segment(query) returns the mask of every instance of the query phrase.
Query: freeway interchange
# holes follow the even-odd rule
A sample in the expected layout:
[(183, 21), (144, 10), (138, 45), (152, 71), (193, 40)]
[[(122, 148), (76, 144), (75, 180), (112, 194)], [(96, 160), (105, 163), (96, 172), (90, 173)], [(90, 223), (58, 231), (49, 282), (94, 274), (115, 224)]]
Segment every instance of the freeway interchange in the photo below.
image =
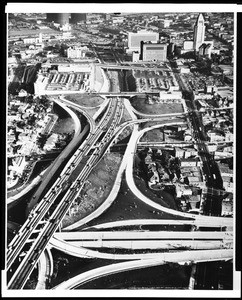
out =
[[(109, 98), (108, 105), (97, 127), (92, 125), (89, 135), (69, 160), (59, 176), (49, 190), (43, 197), (31, 212), (28, 218), (17, 234), (8, 246), (7, 253), (7, 276), (9, 289), (22, 289), (28, 279), (45, 248), (56, 231), (72, 203), (78, 196), (87, 178), (94, 167), (106, 151), (113, 140), (126, 126), (150, 121), (159, 120), (159, 117), (147, 117), (143, 119), (133, 119), (120, 125), (119, 124), (122, 117), (124, 107), (123, 102), (124, 98)], [(69, 178), (78, 165), (83, 165), (82, 170), (74, 181), (70, 182)], [(170, 121), (164, 119), (164, 116), (160, 118), (162, 124), (180, 122), (179, 118), (172, 115), (172, 117), (167, 117)], [(133, 137), (129, 141), (136, 146), (139, 133), (134, 130)], [(201, 216), (194, 216), (190, 215), (190, 218), (195, 218), (201, 222)], [(215, 245), (219, 247), (223, 241), (223, 237)], [(131, 155), (128, 160), (133, 161), (133, 156)], [(207, 227), (214, 223), (209, 224), (206, 219)], [(230, 225), (231, 222), (223, 222)], [(163, 241), (163, 245), (168, 243)], [(158, 209), (163, 210), (160, 206)], [(22, 260), (19, 258), (24, 256)], [(88, 245), (84, 243), (83, 246)]]

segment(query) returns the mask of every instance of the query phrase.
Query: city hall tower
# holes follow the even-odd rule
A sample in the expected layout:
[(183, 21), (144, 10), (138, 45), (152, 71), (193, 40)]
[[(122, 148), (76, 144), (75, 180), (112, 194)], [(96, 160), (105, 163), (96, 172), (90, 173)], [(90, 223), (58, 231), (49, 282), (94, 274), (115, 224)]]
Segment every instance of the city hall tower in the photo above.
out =
[(194, 42), (193, 47), (195, 51), (198, 51), (199, 47), (204, 43), (205, 31), (205, 27), (204, 23), (205, 21), (204, 19), (203, 14), (200, 13), (197, 19), (196, 23), (194, 27)]

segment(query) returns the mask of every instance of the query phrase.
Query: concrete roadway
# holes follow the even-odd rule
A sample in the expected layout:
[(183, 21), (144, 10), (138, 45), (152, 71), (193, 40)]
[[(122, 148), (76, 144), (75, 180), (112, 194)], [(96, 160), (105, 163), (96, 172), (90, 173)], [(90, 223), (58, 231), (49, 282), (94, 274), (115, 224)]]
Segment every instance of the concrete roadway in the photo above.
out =
[(173, 263), (186, 264), (214, 261), (223, 260), (230, 260), (233, 256), (233, 250), (211, 250), (183, 251), (179, 252), (179, 256), (177, 253), (161, 253), (157, 254), (149, 259), (137, 260), (129, 261), (113, 264), (108, 265), (103, 267), (96, 268), (78, 275), (68, 280), (63, 282), (54, 288), (55, 290), (74, 289), (80, 285), (92, 280), (109, 275), (115, 274), (121, 272), (149, 267), (151, 267), (165, 264), (169, 262)]
[(148, 250), (178, 250), (176, 251), (183, 250), (200, 250), (205, 249), (203, 250), (214, 249), (233, 249), (233, 240), (227, 241), (221, 240), (211, 241), (189, 240), (183, 240), (177, 239), (172, 241), (148, 240), (111, 240), (113, 241), (108, 240), (86, 241), (68, 241), (69, 244), (74, 245), (78, 247), (90, 248), (94, 249), (105, 248), (113, 249), (142, 250), (150, 251)]
[(202, 227), (217, 227), (217, 225), (213, 224), (208, 224), (207, 221), (197, 220), (199, 221), (191, 220), (185, 220), (161, 219), (136, 219), (134, 220), (124, 220), (105, 223), (100, 224), (89, 227), (84, 228), (83, 230), (98, 229), (112, 229), (117, 227), (121, 227), (126, 226), (124, 227), (131, 226), (140, 226), (140, 229), (142, 229), (142, 225), (164, 225), (162, 226), (167, 225), (167, 226), (171, 225), (180, 226), (187, 225), (196, 226), (197, 228)]
[(148, 71), (146, 70), (153, 71), (168, 71), (170, 72), (171, 70), (162, 66), (158, 67), (152, 67), (133, 65), (126, 66), (122, 65), (114, 65), (112, 64), (108, 65), (107, 63), (103, 64), (104, 63), (98, 63), (97, 66), (107, 69), (115, 69), (124, 70), (122, 69), (131, 70), (139, 70)]
[(233, 233), (224, 231), (186, 231), (182, 232), (178, 231), (127, 231), (91, 231), (69, 232), (56, 232), (55, 235), (57, 238), (62, 239), (66, 241), (89, 241), (96, 240), (94, 241), (107, 240), (172, 240), (176, 239), (185, 240), (214, 240), (233, 239)]

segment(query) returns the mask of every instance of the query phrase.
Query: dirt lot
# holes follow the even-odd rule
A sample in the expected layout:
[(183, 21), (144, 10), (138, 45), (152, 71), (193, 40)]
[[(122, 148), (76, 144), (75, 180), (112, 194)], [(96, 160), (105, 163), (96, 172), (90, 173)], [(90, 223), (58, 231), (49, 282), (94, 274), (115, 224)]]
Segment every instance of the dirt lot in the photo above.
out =
[(99, 96), (93, 95), (74, 94), (72, 95), (64, 95), (67, 100), (72, 101), (82, 106), (89, 107), (94, 107), (98, 106), (103, 103), (104, 100), (105, 99)]
[(163, 141), (163, 128), (156, 128), (158, 129), (154, 129), (147, 132), (141, 137), (140, 141), (143, 142), (150, 142), (154, 141), (161, 142)]
[(178, 103), (170, 103), (172, 104), (166, 103), (160, 103), (148, 104), (145, 98), (144, 97), (140, 98), (136, 97), (138, 98), (134, 98), (130, 101), (133, 107), (138, 111), (142, 113), (148, 114), (152, 114), (157, 115), (161, 114), (180, 113), (184, 112), (182, 104)]
[(121, 162), (122, 156), (116, 153), (107, 153), (102, 159), (94, 169), (87, 179), (85, 184), (79, 196), (76, 200), (72, 206), (70, 215), (66, 215), (63, 221), (63, 227), (68, 226), (78, 221), (94, 211), (97, 208), (101, 205), (108, 196), (113, 186), (116, 176), (119, 167)]

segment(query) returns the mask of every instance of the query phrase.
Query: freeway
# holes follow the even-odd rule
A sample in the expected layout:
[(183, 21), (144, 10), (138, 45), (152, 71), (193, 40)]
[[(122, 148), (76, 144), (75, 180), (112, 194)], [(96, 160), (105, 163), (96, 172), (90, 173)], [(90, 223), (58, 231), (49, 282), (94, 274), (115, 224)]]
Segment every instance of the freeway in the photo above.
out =
[[(105, 143), (111, 137), (112, 133), (122, 117), (122, 112), (123, 108), (119, 100), (114, 99), (110, 101), (109, 107), (95, 133), (92, 133), (82, 149), (77, 150), (69, 162), (68, 166), (65, 167), (61, 175), (40, 203), (36, 207), (33, 211), (33, 217), (30, 217), (23, 226), (15, 239), (10, 243), (8, 248), (7, 265), (8, 269), (16, 259), (36, 227), (40, 224), (40, 221), (45, 217), (46, 219), (46, 214), (56, 199), (56, 194), (60, 194), (67, 186), (64, 189), (63, 185), (67, 180), (75, 168), (81, 161), (84, 157), (83, 152), (87, 156), (90, 151), (92, 152), (90, 157), (84, 167), (81, 173), (62, 199), (50, 217), (47, 218), (47, 221), (43, 222), (44, 227), (37, 229), (38, 237), (37, 237), (23, 260), (12, 277), (9, 283), (9, 288), (20, 288), (23, 286), (37, 261), (39, 256), (47, 244), (52, 235), (55, 231), (68, 209), (74, 199), (73, 196), (77, 193), (76, 189), (82, 186), (85, 178), (89, 175), (93, 165), (96, 164), (100, 156)], [(101, 135), (105, 131), (107, 132), (100, 143), (98, 141)], [(93, 146), (95, 146), (95, 143), (100, 146), (91, 151)]]

